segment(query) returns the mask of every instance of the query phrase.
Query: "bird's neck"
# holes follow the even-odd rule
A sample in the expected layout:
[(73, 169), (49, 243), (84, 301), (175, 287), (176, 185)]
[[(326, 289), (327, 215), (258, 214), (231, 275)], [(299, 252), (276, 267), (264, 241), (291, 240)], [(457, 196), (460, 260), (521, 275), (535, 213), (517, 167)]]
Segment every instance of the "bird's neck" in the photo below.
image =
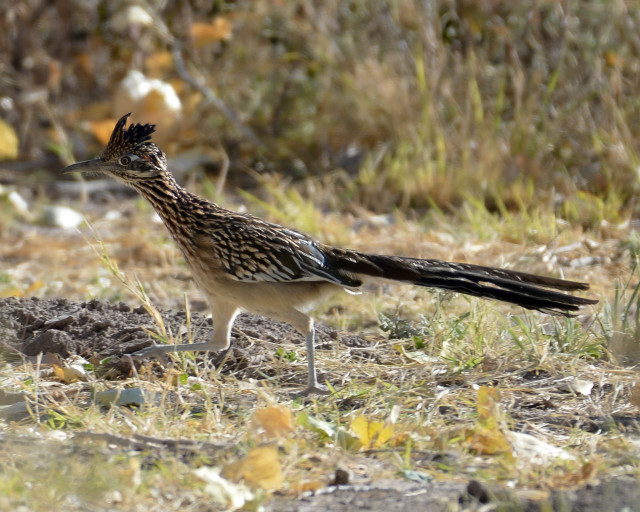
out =
[(207, 210), (220, 208), (215, 203), (207, 201), (189, 192), (178, 184), (170, 172), (163, 172), (143, 182), (136, 184), (135, 188), (152, 206), (175, 240), (180, 241), (180, 234), (193, 229), (199, 221), (198, 211), (204, 204)]

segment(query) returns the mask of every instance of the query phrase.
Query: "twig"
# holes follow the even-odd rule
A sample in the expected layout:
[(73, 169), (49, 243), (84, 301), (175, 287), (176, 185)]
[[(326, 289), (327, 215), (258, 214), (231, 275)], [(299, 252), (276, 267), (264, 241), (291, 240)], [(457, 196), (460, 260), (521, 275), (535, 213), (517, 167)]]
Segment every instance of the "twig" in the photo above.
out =
[(152, 449), (155, 450), (165, 448), (184, 451), (188, 450), (193, 451), (197, 450), (203, 452), (211, 450), (215, 451), (225, 449), (231, 447), (230, 443), (225, 445), (182, 439), (174, 439), (168, 438), (164, 439), (136, 434), (131, 438), (108, 433), (84, 431), (75, 433), (74, 439), (89, 439), (95, 441), (103, 441), (110, 444), (114, 444), (126, 448), (141, 451)]
[(187, 70), (178, 44), (174, 43), (173, 50), (173, 57), (177, 73), (180, 78), (203, 94), (205, 100), (214, 105), (235, 127), (243, 136), (257, 146), (262, 146), (262, 142), (258, 138), (251, 129), (242, 123), (236, 113), (222, 100), (217, 96), (213, 90), (195, 77)]
[(220, 199), (227, 177), (230, 164), (230, 160), (227, 153), (224, 149), (221, 144), (217, 144), (222, 155), (222, 167), (218, 179), (216, 189), (217, 199)]

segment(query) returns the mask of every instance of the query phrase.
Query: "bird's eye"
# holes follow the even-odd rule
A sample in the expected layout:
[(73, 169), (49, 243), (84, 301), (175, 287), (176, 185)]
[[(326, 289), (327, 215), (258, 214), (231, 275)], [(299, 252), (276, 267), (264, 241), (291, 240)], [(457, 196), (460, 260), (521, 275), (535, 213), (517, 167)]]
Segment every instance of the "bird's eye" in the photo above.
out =
[(127, 166), (128, 165), (132, 162), (132, 158), (129, 156), (126, 155), (119, 158), (118, 163), (123, 166)]

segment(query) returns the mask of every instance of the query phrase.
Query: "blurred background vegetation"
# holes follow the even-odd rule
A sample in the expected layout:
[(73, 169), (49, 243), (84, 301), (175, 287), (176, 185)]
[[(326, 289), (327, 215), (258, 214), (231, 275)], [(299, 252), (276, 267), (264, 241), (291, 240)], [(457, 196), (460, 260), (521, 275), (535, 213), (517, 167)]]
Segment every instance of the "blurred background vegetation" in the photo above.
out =
[(226, 179), (227, 186), (251, 189), (264, 177), (293, 186), (318, 206), (339, 211), (360, 208), (376, 212), (440, 209), (451, 212), (470, 201), (500, 215), (545, 207), (564, 220), (594, 229), (601, 221), (618, 222), (637, 215), (640, 84), (640, 7), (636, 2), (601, 0), (582, 1), (418, 0), (233, 1), (141, 2), (94, 0), (27, 0), (0, 4), (0, 181), (6, 184), (60, 179), (41, 170), (55, 171), (72, 160), (93, 157), (103, 146), (116, 119), (131, 109), (134, 121), (158, 124), (158, 142), (180, 170), (198, 178)]
[[(398, 432), (389, 448), (353, 458), (357, 474), (376, 479), (384, 450), (394, 457), (392, 476), (414, 465), (437, 475), (507, 481), (532, 489), (576, 486), (604, 475), (638, 474), (637, 415), (640, 393), (636, 369), (625, 374), (614, 360), (637, 364), (640, 333), (640, 210), (638, 206), (640, 161), (640, 2), (627, 0), (146, 0), (0, 0), (0, 296), (109, 300), (183, 310), (208, 312), (205, 298), (196, 288), (178, 251), (146, 202), (111, 180), (77, 183), (78, 176), (59, 176), (62, 166), (97, 155), (104, 147), (117, 119), (131, 111), (133, 122), (157, 124), (156, 141), (169, 156), (169, 167), (190, 191), (307, 232), (325, 241), (366, 251), (480, 263), (587, 281), (602, 304), (567, 322), (536, 315), (512, 316), (506, 306), (408, 287), (376, 287), (365, 297), (346, 295), (318, 314), (320, 322), (364, 336), (366, 348), (333, 340), (318, 351), (319, 365), (338, 389), (335, 400), (315, 402), (305, 423), (279, 441), (288, 497), (334, 473), (347, 450), (329, 442), (328, 429), (310, 426), (316, 417), (339, 438), (356, 413)], [(134, 385), (173, 398), (130, 414), (86, 405), (96, 389), (113, 386), (99, 364), (78, 396), (63, 382), (60, 388), (41, 386), (40, 359), (36, 370), (7, 366), (0, 381), (33, 394), (51, 412), (51, 428), (182, 439), (226, 438), (240, 453), (257, 439), (250, 420), (258, 406), (272, 403), (262, 384), (288, 383), (305, 356), (294, 359), (301, 345), (270, 337), (258, 324), (241, 337), (251, 339), (251, 369), (256, 368), (255, 394), (235, 371), (214, 376), (209, 365), (194, 366), (189, 358), (165, 372), (136, 375)], [(127, 455), (99, 465), (99, 480), (84, 459), (70, 467), (83, 478), (70, 478), (58, 460), (41, 471), (40, 450), (17, 448), (30, 465), (20, 466), (12, 454), (3, 458), (7, 482), (0, 503), (26, 498), (49, 501), (57, 488), (62, 497), (117, 490), (132, 503), (163, 503), (151, 509), (185, 508), (208, 499), (183, 500), (183, 489), (194, 489), (190, 460), (163, 450), (160, 469), (126, 445)], [(532, 456), (495, 456), (475, 439), (503, 442), (508, 423), (571, 451), (576, 457), (531, 470), (519, 464)], [(491, 396), (475, 412), (485, 385), (502, 387), (507, 421)], [(567, 386), (570, 381), (589, 385), (586, 393)], [(467, 506), (456, 498), (451, 511)]]

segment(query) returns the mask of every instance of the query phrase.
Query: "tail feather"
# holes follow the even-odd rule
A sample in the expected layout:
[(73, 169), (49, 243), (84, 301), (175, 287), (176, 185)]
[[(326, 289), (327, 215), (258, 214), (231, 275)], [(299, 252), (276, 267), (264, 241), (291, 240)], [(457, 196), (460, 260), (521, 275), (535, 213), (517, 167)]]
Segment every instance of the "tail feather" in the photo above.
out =
[(597, 300), (578, 297), (555, 290), (574, 291), (589, 289), (589, 284), (505, 269), (430, 259), (420, 259), (367, 254), (351, 251), (339, 255), (340, 270), (362, 276), (369, 276), (448, 290), (479, 297), (498, 300), (518, 305), (528, 309), (542, 311), (549, 314), (571, 317), (581, 306), (596, 304)]

